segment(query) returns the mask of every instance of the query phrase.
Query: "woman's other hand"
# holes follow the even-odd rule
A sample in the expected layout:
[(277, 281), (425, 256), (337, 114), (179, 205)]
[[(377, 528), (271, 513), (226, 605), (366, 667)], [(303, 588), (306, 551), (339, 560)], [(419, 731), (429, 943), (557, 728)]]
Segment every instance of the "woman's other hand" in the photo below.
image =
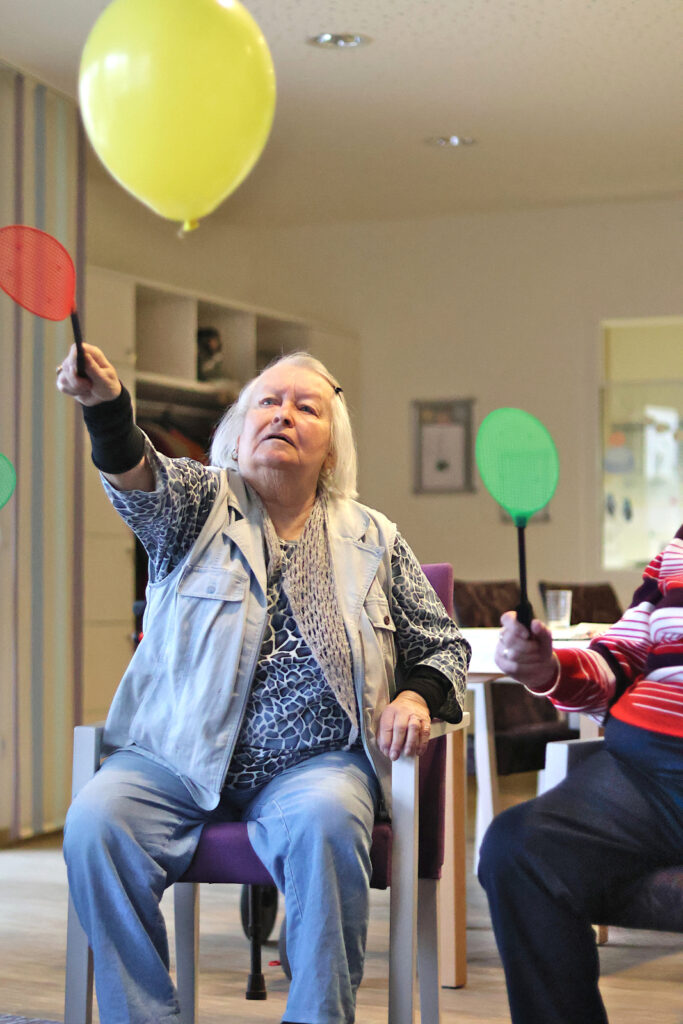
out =
[(66, 358), (57, 369), (56, 383), (58, 390), (72, 397), (85, 406), (92, 406), (115, 399), (121, 391), (121, 386), (115, 369), (100, 349), (87, 343), (83, 345), (87, 377), (79, 377), (77, 373), (76, 348), (75, 343), (71, 348)]
[(392, 760), (396, 760), (402, 753), (409, 755), (421, 755), (426, 749), (430, 735), (430, 714), (426, 701), (418, 694), (408, 689), (398, 694), (396, 698), (384, 708), (380, 718), (378, 733), (378, 744), (380, 751)]
[(531, 689), (544, 692), (550, 689), (556, 680), (559, 666), (558, 660), (553, 652), (551, 632), (544, 623), (534, 619), (529, 630), (517, 621), (517, 615), (513, 610), (503, 614), (501, 621), (502, 628), (495, 654), (496, 665), (507, 675), (512, 677)]

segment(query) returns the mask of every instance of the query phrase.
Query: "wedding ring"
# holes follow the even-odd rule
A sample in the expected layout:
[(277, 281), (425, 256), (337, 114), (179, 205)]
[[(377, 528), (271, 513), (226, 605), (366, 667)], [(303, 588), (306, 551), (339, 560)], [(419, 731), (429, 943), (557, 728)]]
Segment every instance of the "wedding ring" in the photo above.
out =
[(503, 654), (505, 658), (509, 658), (510, 654), (510, 652), (508, 648), (504, 648), (503, 653)]
[(58, 374), (62, 371), (63, 367), (62, 364), (61, 364), (56, 367), (56, 373)]

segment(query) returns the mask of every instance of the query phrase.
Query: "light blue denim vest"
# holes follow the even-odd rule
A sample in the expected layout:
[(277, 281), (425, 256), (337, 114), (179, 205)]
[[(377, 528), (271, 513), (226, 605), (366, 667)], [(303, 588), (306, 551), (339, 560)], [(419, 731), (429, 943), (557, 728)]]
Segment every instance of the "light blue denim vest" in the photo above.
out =
[[(178, 773), (199, 805), (209, 810), (217, 805), (243, 716), (266, 625), (266, 568), (259, 510), (243, 481), (237, 474), (219, 470), (220, 486), (211, 512), (190, 552), (164, 580), (148, 586), (143, 637), (115, 694), (105, 728), (105, 748), (134, 747)], [(388, 811), (390, 795), (391, 762), (377, 749), (375, 739), (380, 713), (395, 693), (396, 656), (391, 608), (391, 557), (397, 528), (381, 514), (351, 500), (329, 500), (330, 547), (341, 612), (349, 640), (363, 743), (380, 782)]]

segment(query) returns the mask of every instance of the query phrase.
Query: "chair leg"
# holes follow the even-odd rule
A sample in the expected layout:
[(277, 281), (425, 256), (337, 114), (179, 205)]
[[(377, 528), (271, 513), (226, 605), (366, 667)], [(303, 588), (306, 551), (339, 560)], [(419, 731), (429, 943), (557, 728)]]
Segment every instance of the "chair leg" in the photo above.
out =
[(267, 996), (265, 981), (262, 971), (262, 965), (261, 946), (264, 939), (262, 925), (262, 886), (253, 884), (249, 888), (249, 928), (250, 950), (250, 969), (245, 996), (246, 1000), (265, 1000)]
[(463, 728), (448, 735), (446, 778), (445, 845), (445, 856), (439, 888), (440, 898), (440, 962), (441, 986), (455, 988), (466, 986), (467, 979), (466, 886), (466, 733)]
[(392, 866), (390, 900), (389, 1024), (414, 1024), (415, 1010), (417, 897), (418, 821), (418, 766), (416, 757), (402, 756), (392, 764)]
[(66, 1024), (91, 1024), (92, 1018), (93, 988), (93, 960), (87, 937), (81, 925), (70, 897), (68, 907), (64, 1020)]
[(418, 879), (417, 947), (417, 964), (421, 1018), (421, 1024), (440, 1024), (440, 967), (439, 952), (440, 946), (439, 923), (439, 882), (434, 879)]
[(197, 1009), (198, 985), (199, 923), (199, 887), (197, 882), (177, 882), (174, 886), (174, 909), (177, 989), (183, 1024), (195, 1024)]

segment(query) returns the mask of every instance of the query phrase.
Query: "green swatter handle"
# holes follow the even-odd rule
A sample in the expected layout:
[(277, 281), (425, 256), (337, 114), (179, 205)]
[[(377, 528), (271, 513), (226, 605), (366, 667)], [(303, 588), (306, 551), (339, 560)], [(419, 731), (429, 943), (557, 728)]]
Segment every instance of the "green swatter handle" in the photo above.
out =
[(533, 618), (533, 609), (528, 599), (527, 592), (526, 560), (525, 543), (525, 526), (517, 525), (518, 543), (519, 570), (520, 586), (520, 602), (516, 610), (518, 621), (529, 629)]

